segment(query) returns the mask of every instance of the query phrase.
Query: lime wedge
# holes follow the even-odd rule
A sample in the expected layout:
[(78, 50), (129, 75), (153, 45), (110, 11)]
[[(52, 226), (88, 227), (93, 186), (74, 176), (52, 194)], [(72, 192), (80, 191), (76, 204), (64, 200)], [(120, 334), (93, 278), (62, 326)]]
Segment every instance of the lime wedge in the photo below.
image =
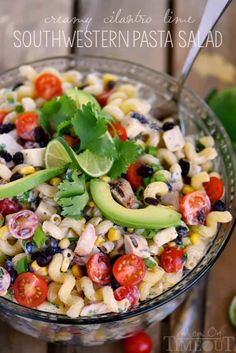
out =
[(232, 325), (236, 328), (236, 296), (233, 297), (235, 298), (233, 298), (229, 307), (229, 318)]
[(77, 160), (80, 166), (80, 167), (84, 172), (93, 177), (98, 177), (107, 174), (111, 168), (112, 164), (113, 164), (113, 160), (103, 156), (99, 156), (95, 155), (91, 152), (88, 149), (77, 156)]
[(46, 168), (63, 167), (72, 162), (79, 166), (79, 165), (76, 158), (77, 158), (76, 154), (64, 140), (62, 137), (60, 140), (56, 139), (51, 141), (47, 146), (45, 154), (45, 162)]

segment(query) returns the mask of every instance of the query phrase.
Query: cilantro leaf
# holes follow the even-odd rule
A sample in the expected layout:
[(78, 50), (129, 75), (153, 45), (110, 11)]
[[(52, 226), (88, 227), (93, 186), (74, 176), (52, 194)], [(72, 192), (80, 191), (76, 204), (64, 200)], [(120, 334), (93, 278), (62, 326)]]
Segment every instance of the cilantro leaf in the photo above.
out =
[(84, 208), (89, 201), (89, 197), (88, 193), (86, 189), (85, 180), (85, 176), (77, 176), (76, 172), (73, 172), (69, 178), (64, 180), (59, 186), (59, 190), (56, 195), (56, 200), (58, 204), (63, 208), (61, 214), (66, 217), (77, 219), (81, 219), (81, 213)]
[(128, 167), (131, 163), (135, 162), (138, 156), (140, 151), (139, 146), (134, 143), (134, 142), (129, 140), (124, 142), (120, 140), (116, 135), (113, 140), (116, 148), (117, 153), (117, 157), (114, 162), (110, 171), (109, 174), (114, 179), (118, 177), (123, 173), (127, 171)]
[(33, 240), (37, 247), (40, 248), (44, 246), (46, 239), (46, 235), (42, 228), (40, 227), (38, 227), (35, 232), (33, 238)]
[(80, 219), (81, 217), (81, 212), (87, 204), (89, 199), (88, 193), (86, 191), (84, 194), (72, 197), (67, 198), (63, 198), (58, 201), (59, 205), (60, 205), (63, 207), (63, 211), (61, 213), (64, 217), (68, 217), (76, 219)]
[(72, 124), (74, 128), (75, 134), (79, 137), (80, 141), (80, 151), (87, 149), (94, 153), (98, 155), (102, 155), (113, 159), (116, 155), (116, 150), (113, 142), (107, 132), (107, 128), (108, 120), (107, 114), (98, 110), (94, 104), (88, 103), (87, 105), (83, 105), (81, 109), (78, 110), (72, 120)]
[(67, 96), (62, 96), (53, 99), (45, 103), (39, 112), (40, 120), (40, 125), (42, 126), (46, 133), (50, 135), (57, 130), (61, 123), (65, 124), (65, 121), (70, 121), (72, 116), (74, 115), (76, 111), (76, 107), (75, 103), (72, 99)]
[(16, 271), (18, 275), (24, 272), (27, 272), (28, 270), (28, 261), (26, 256), (22, 257), (16, 264)]

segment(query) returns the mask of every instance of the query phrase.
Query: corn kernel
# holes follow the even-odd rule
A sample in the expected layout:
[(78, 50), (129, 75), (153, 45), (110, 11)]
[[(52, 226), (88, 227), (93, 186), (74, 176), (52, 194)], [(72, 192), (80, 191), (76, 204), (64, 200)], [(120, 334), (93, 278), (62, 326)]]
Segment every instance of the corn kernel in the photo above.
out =
[(102, 301), (103, 299), (103, 295), (102, 288), (100, 288), (96, 290), (95, 293), (95, 297), (96, 301)]
[(61, 240), (60, 239), (59, 246), (61, 249), (67, 249), (69, 247), (70, 243), (69, 239), (67, 238), (65, 238)]
[(59, 177), (55, 177), (50, 180), (50, 184), (53, 186), (57, 186), (61, 183), (61, 179)]
[(3, 238), (5, 238), (3, 237), (9, 233), (9, 227), (7, 226), (2, 226), (0, 229), (0, 239)]
[(201, 235), (200, 237), (200, 234), (196, 233), (192, 233), (190, 236), (190, 239), (193, 245), (195, 245), (199, 243)]
[(35, 273), (42, 276), (47, 276), (48, 274), (48, 268), (46, 267), (40, 267), (37, 262), (36, 260), (32, 262), (31, 266), (34, 272)]
[(189, 185), (185, 185), (183, 188), (182, 192), (185, 194), (187, 194), (194, 191), (194, 189)]
[(95, 203), (92, 201), (91, 200), (88, 204), (90, 208), (91, 206), (91, 208), (95, 207)]
[(109, 176), (103, 176), (99, 178), (101, 179), (101, 180), (108, 183), (112, 180), (111, 179)]
[(71, 269), (72, 270), (72, 274), (77, 278), (81, 278), (83, 276), (83, 272), (81, 267), (77, 264), (74, 264)]
[(158, 251), (157, 255), (159, 256), (163, 253), (164, 249), (163, 245), (162, 247), (161, 245), (158, 249)]
[(167, 245), (170, 247), (175, 247), (176, 245), (176, 243), (172, 241), (173, 242), (171, 242)]
[(23, 167), (19, 169), (19, 173), (23, 175), (27, 175), (35, 173), (36, 170), (35, 169), (33, 166), (25, 166), (27, 167)]
[(116, 241), (120, 239), (121, 238), (121, 234), (120, 230), (115, 228), (111, 228), (108, 233), (108, 235), (107, 235), (109, 240), (112, 241)]
[(116, 256), (117, 255), (119, 255), (119, 252), (117, 250), (113, 250), (115, 251), (110, 252), (109, 256), (112, 258)]
[(95, 243), (97, 245), (95, 246), (99, 246), (104, 242), (105, 242), (104, 238), (102, 236), (98, 236)]
[(102, 79), (103, 81), (104, 86), (105, 86), (107, 85), (109, 81), (116, 81), (118, 80), (118, 76), (117, 76), (113, 74), (105, 73), (107, 74), (104, 74)]

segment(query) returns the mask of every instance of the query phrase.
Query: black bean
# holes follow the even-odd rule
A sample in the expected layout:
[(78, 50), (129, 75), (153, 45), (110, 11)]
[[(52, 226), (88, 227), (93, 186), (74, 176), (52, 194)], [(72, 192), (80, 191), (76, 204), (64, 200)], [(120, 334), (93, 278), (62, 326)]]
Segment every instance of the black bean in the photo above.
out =
[(183, 177), (187, 177), (188, 174), (190, 169), (190, 165), (189, 161), (188, 161), (184, 159), (180, 159), (179, 162), (180, 168), (181, 166), (182, 175)]
[(152, 176), (154, 172), (153, 168), (147, 165), (142, 165), (144, 166), (140, 166), (137, 170), (137, 173), (139, 176), (148, 177)]
[(182, 236), (179, 236), (175, 239), (175, 243), (178, 245), (182, 245)]
[(188, 234), (188, 229), (184, 226), (179, 226), (175, 228), (177, 229), (176, 230), (179, 236), (184, 237), (186, 237)]
[(170, 192), (174, 189), (173, 188), (170, 182), (166, 182), (166, 183), (168, 187), (168, 191)]
[(15, 130), (15, 124), (7, 123), (6, 124), (2, 124), (0, 127), (0, 134), (8, 133), (9, 132), (13, 130), (14, 128)]
[(109, 80), (107, 84), (107, 89), (111, 90), (112, 89), (115, 87), (116, 83), (117, 82), (113, 80)]
[(222, 212), (226, 210), (226, 207), (225, 202), (221, 201), (223, 200), (217, 200), (219, 201), (215, 202), (212, 208), (214, 211), (218, 211)]
[(23, 156), (22, 152), (16, 152), (13, 156), (13, 162), (16, 164), (22, 164), (24, 161), (24, 154)]
[(173, 122), (165, 122), (162, 127), (163, 131), (167, 131), (173, 129), (175, 125)]
[(10, 180), (11, 182), (19, 179), (23, 177), (22, 174), (21, 174), (18, 172), (17, 172), (13, 174), (12, 175), (10, 178)]
[(52, 255), (47, 254), (43, 253), (40, 253), (40, 256), (39, 254), (36, 260), (38, 265), (41, 267), (47, 266), (51, 261), (52, 259)]
[(144, 199), (145, 203), (152, 205), (158, 205), (159, 201), (155, 198), (149, 197)]
[(47, 138), (45, 133), (42, 127), (39, 126), (34, 129), (34, 133), (35, 141), (37, 142), (41, 142), (46, 140)]
[(11, 154), (5, 150), (1, 150), (0, 153), (0, 157), (2, 158), (7, 162), (11, 162), (12, 158)]

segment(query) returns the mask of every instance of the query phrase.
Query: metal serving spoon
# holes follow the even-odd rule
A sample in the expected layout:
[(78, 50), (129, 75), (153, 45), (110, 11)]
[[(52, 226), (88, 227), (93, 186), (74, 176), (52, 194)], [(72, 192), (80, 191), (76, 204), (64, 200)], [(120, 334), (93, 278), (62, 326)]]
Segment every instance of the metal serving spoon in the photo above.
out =
[(204, 11), (198, 30), (195, 35), (194, 41), (190, 49), (186, 58), (179, 78), (176, 83), (176, 87), (174, 92), (171, 98), (167, 100), (162, 104), (155, 109), (155, 114), (157, 119), (163, 119), (172, 116), (176, 117), (179, 121), (180, 127), (184, 135), (185, 131), (185, 127), (184, 123), (183, 118), (179, 112), (179, 107), (180, 97), (182, 90), (183, 86), (196, 59), (203, 45), (207, 38), (208, 34), (213, 28), (228, 6), (232, 0), (208, 0), (205, 7)]

